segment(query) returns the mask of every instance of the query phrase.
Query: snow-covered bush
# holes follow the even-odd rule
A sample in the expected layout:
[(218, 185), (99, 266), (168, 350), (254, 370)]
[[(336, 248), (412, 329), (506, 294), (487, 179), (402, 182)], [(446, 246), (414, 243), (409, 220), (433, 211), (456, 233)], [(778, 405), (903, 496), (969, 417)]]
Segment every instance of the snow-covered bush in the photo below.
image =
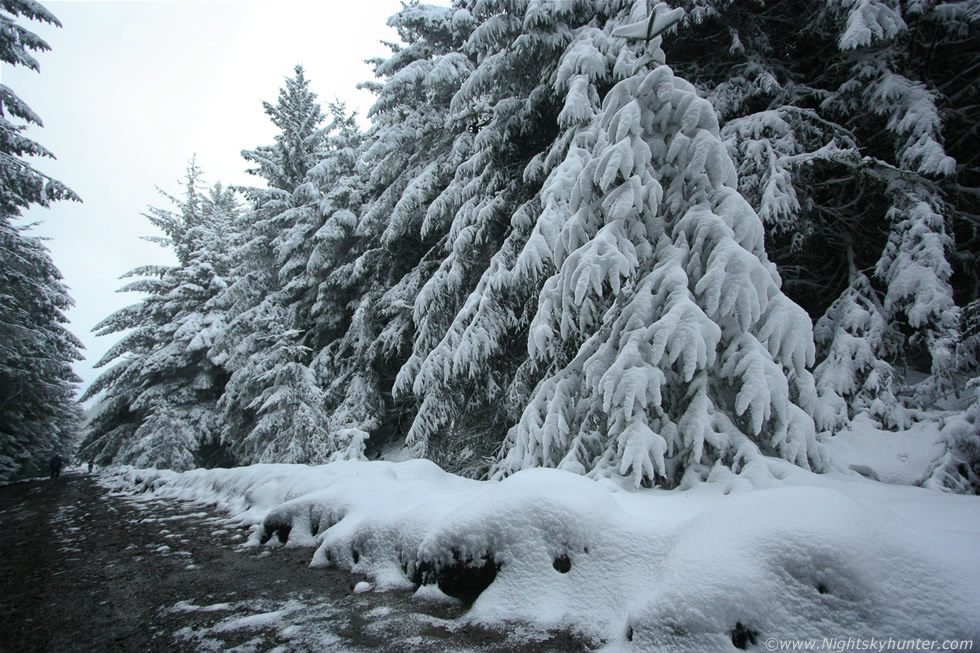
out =
[(816, 387), (821, 399), (818, 405), (817, 421), (820, 426), (835, 431), (849, 424), (854, 414), (862, 410), (867, 411), (885, 426), (892, 428), (906, 428), (910, 421), (907, 413), (894, 393), (899, 383), (896, 370), (884, 360), (893, 349), (900, 336), (884, 316), (884, 310), (870, 281), (864, 274), (854, 270), (852, 282), (818, 321), (814, 330), (815, 339), (823, 360), (815, 369)]
[(972, 379), (967, 388), (973, 392), (972, 400), (963, 411), (946, 418), (940, 436), (948, 449), (924, 486), (940, 489), (951, 489), (958, 492), (980, 494), (980, 377)]

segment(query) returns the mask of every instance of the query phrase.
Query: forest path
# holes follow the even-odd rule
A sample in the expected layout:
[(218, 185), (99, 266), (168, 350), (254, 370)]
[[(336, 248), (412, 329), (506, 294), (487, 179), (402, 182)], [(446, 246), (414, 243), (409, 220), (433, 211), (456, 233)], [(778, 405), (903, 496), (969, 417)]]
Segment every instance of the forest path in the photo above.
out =
[(99, 486), (93, 476), (72, 472), (53, 481), (33, 481), (0, 487), (0, 653), (31, 651), (464, 651), (585, 651), (586, 643), (563, 632), (542, 633), (520, 625), (497, 631), (458, 622), (463, 609), (457, 604), (418, 600), (409, 592), (352, 592), (357, 579), (345, 571), (309, 568), (310, 549), (243, 547), (248, 532), (233, 526), (213, 509), (149, 496), (116, 493)]

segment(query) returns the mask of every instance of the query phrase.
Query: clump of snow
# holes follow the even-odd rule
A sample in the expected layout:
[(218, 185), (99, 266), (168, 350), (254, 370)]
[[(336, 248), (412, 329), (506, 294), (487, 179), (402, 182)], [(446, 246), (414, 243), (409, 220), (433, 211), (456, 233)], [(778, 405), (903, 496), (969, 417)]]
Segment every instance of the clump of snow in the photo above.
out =
[(297, 601), (290, 601), (281, 609), (268, 612), (252, 614), (245, 616), (229, 618), (217, 624), (212, 630), (216, 632), (225, 632), (244, 629), (259, 629), (281, 623), (288, 615), (301, 609), (303, 605)]
[[(368, 578), (353, 590), (415, 588), (418, 600), (460, 600), (470, 607), (462, 621), (489, 623), (524, 621), (541, 628), (571, 628), (621, 650), (727, 650), (733, 645), (772, 638), (866, 637), (870, 632), (892, 637), (969, 638), (980, 632), (980, 499), (916, 487), (890, 485), (865, 479), (846, 468), (818, 476), (780, 459), (757, 460), (738, 476), (718, 465), (708, 478), (684, 491), (636, 490), (554, 469), (527, 469), (500, 481), (477, 482), (448, 474), (429, 461), (383, 462), (344, 461), (321, 466), (264, 465), (228, 470), (199, 470), (177, 474), (165, 471), (124, 469), (104, 482), (143, 487), (159, 496), (205, 501), (223, 506), (235, 521), (253, 527), (249, 546), (306, 546), (315, 548), (310, 566), (338, 566)], [(890, 466), (854, 445), (851, 465), (867, 465), (883, 478), (905, 481), (927, 455), (914, 452), (916, 464)], [(910, 448), (914, 434), (880, 434), (907, 438)]]
[(549, 628), (587, 622), (602, 633), (614, 632), (635, 594), (625, 588), (648, 586), (655, 582), (659, 561), (665, 555), (672, 527), (657, 520), (654, 513), (628, 511), (609, 487), (571, 473), (549, 469), (531, 469), (517, 474), (491, 486), (491, 490), (454, 510), (430, 531), (418, 549), (418, 561), (435, 569), (433, 576), (461, 561), (472, 566), (491, 559), (497, 568), (495, 577), (473, 606), (472, 617), (485, 622), (525, 619), (533, 613), (535, 621)]
[(167, 610), (168, 613), (180, 612), (202, 612), (229, 611), (235, 608), (233, 604), (225, 602), (203, 606), (197, 605), (188, 600), (181, 600)]
[[(329, 603), (321, 602), (309, 604), (295, 597), (282, 602), (275, 602), (264, 599), (241, 601), (231, 603), (225, 602), (208, 605), (198, 605), (186, 600), (180, 601), (165, 611), (169, 613), (217, 613), (216, 620), (203, 620), (196, 625), (182, 628), (175, 632), (175, 639), (193, 643), (194, 650), (216, 651), (221, 650), (260, 650), (265, 639), (257, 637), (233, 649), (228, 648), (227, 643), (222, 640), (222, 636), (230, 633), (259, 631), (270, 628), (277, 630), (276, 639), (289, 642), (298, 638), (302, 650), (340, 650), (335, 646), (327, 648), (319, 644), (340, 642), (336, 635), (324, 631), (319, 621), (334, 616), (336, 611)], [(275, 648), (270, 650), (298, 650), (293, 646)]]

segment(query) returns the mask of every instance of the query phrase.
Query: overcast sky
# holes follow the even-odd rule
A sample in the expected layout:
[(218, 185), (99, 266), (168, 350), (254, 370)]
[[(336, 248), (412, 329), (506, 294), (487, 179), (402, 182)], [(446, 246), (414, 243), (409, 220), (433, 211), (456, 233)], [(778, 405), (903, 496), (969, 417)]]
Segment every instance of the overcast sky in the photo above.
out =
[(91, 327), (115, 310), (136, 301), (138, 296), (115, 293), (122, 274), (139, 265), (172, 261), (164, 250), (139, 238), (153, 233), (153, 227), (141, 214), (151, 205), (170, 208), (154, 187), (178, 194), (186, 163), (195, 152), (207, 182), (256, 183), (246, 173), (240, 150), (271, 143), (276, 130), (262, 109), (262, 100), (275, 102), (280, 87), (298, 62), (303, 64), (312, 87), (324, 106), (337, 97), (364, 116), (374, 96), (355, 87), (373, 76), (364, 59), (389, 53), (380, 40), (397, 41), (397, 35), (385, 21), (402, 6), (399, 0), (187, 0), (179, 2), (42, 2), (63, 23), (61, 30), (19, 20), (47, 40), (53, 51), (40, 54), (41, 73), (3, 65), (0, 79), (41, 115), (45, 127), (30, 134), (56, 155), (57, 161), (39, 161), (38, 168), (72, 187), (85, 203), (58, 203), (50, 210), (34, 208), (26, 214), (29, 221), (44, 221), (33, 233), (51, 238), (48, 244), (77, 304), (69, 314), (72, 330), (86, 344), (88, 360), (76, 366), (85, 387), (99, 374), (92, 366), (118, 337), (94, 338)]

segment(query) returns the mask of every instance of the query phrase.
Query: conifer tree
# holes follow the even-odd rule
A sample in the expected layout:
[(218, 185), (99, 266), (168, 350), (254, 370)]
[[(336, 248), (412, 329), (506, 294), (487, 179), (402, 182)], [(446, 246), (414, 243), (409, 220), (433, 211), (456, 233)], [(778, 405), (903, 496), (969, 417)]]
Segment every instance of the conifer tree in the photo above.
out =
[[(66, 457), (74, 445), (81, 414), (74, 397), (78, 378), (72, 370), (73, 362), (81, 359), (81, 343), (65, 326), (68, 321), (64, 312), (74, 304), (43, 240), (29, 234), (29, 227), (19, 223), (23, 211), (33, 206), (48, 206), (53, 200), (80, 200), (73, 191), (34, 168), (26, 157), (54, 157), (49, 151), (23, 134), (30, 123), (41, 127), (41, 119), (7, 86), (0, 84), (0, 481), (39, 472), (55, 451)], [(34, 0), (13, 0), (0, 4), (0, 62), (39, 71), (39, 63), (32, 54), (49, 50), (49, 45), (17, 21), (22, 18), (60, 26), (58, 19)]]
[(324, 117), (315, 93), (311, 92), (302, 65), (295, 65), (295, 76), (286, 80), (284, 87), (280, 89), (277, 103), (262, 102), (265, 112), (280, 130), (273, 145), (260, 146), (254, 150), (244, 150), (241, 156), (257, 165), (247, 171), (264, 179), (268, 184), (269, 192), (259, 194), (268, 202), (274, 197), (283, 197), (274, 191), (292, 192), (304, 182), (307, 174), (319, 161), (320, 148), (325, 136), (321, 126)]
[[(805, 306), (818, 323), (818, 387), (825, 402), (817, 415), (821, 428), (839, 429), (856, 410), (867, 409), (887, 427), (901, 427), (927, 409), (969, 406), (973, 394), (964, 383), (980, 374), (969, 337), (970, 308), (978, 297), (976, 216), (980, 206), (975, 189), (980, 178), (975, 126), (980, 117), (980, 90), (971, 80), (980, 60), (975, 44), (980, 33), (980, 11), (975, 3), (857, 1), (728, 3), (699, 0), (679, 3), (689, 9), (687, 23), (668, 44), (668, 55), (714, 104), (723, 121), (722, 135), (740, 170), (740, 188), (766, 221), (771, 253), (784, 276), (786, 292)], [(968, 468), (967, 459), (956, 453), (944, 469)], [(978, 446), (955, 446), (962, 453)], [(784, 30), (788, 20), (801, 27)]]
[[(967, 148), (963, 125), (977, 116), (977, 92), (962, 73), (980, 63), (976, 48), (962, 47), (977, 35), (979, 15), (971, 3), (824, 2), (820, 3), (764, 2), (747, 5), (700, 1), (680, 3), (690, 9), (687, 24), (669, 44), (668, 52), (717, 108), (724, 122), (723, 136), (740, 170), (740, 187), (767, 223), (773, 255), (787, 280), (786, 289), (817, 318), (827, 309), (840, 313), (838, 298), (862, 293), (879, 306), (886, 324), (896, 327), (876, 337), (874, 355), (881, 364), (928, 374), (930, 379), (913, 390), (896, 388), (916, 405), (928, 405), (956, 388), (953, 378), (966, 362), (955, 354), (963, 317), (961, 308), (977, 297), (974, 226), (977, 197), (962, 191), (977, 175), (977, 153)], [(779, 27), (791, 19), (802, 27), (791, 33)], [(821, 374), (838, 375), (832, 365), (821, 365)], [(832, 358), (852, 367), (837, 348)], [(826, 360), (831, 351), (822, 347), (818, 357)]]
[(223, 327), (222, 315), (212, 301), (227, 286), (238, 236), (236, 231), (239, 207), (234, 192), (217, 183), (206, 195), (200, 190), (201, 172), (193, 162), (188, 168), (183, 199), (163, 194), (175, 205), (176, 211), (152, 207), (146, 217), (166, 235), (152, 239), (173, 251), (178, 262), (172, 266), (143, 266), (124, 275), (139, 278), (123, 287), (120, 292), (143, 292), (148, 296), (106, 318), (94, 328), (99, 336), (128, 332), (97, 362), (97, 368), (113, 363), (87, 390), (82, 400), (102, 394), (94, 406), (81, 451), (84, 457), (98, 461), (181, 470), (212, 463), (220, 440), (220, 420), (215, 406), (229, 377), (221, 361), (210, 354), (211, 346)]
[(352, 213), (360, 204), (361, 189), (356, 167), (363, 136), (357, 125), (355, 113), (348, 113), (343, 103), (334, 102), (328, 108), (332, 120), (325, 128), (320, 161), (307, 173), (307, 198), (296, 220), (277, 242), (278, 284), (290, 315), (289, 325), (303, 333), (303, 343), (314, 348), (320, 348), (341, 333), (346, 326), (350, 311), (347, 306), (353, 297), (345, 288), (350, 276), (344, 264), (350, 261), (356, 244), (351, 221)]
[(833, 431), (845, 427), (856, 412), (866, 411), (887, 428), (906, 428), (910, 423), (910, 417), (895, 395), (900, 385), (895, 368), (880, 357), (901, 340), (895, 333), (895, 325), (889, 322), (869, 278), (857, 269), (852, 269), (853, 277), (847, 288), (818, 321), (814, 330), (816, 345), (827, 354), (814, 371), (820, 400), (817, 411), (817, 421)]
[(245, 159), (261, 163), (251, 172), (264, 179), (268, 187), (246, 189), (252, 204), (234, 282), (214, 302), (227, 315), (224, 328), (211, 354), (225, 362), (231, 376), (220, 405), (225, 422), (223, 439), (241, 462), (269, 461), (322, 462), (348, 442), (331, 444), (323, 390), (311, 363), (312, 345), (322, 345), (344, 320), (337, 310), (338, 296), (321, 289), (330, 282), (331, 263), (340, 253), (333, 249), (348, 235), (349, 207), (357, 202), (357, 189), (351, 178), (360, 138), (355, 123), (342, 104), (330, 105), (332, 122), (323, 128), (324, 114), (299, 65), (293, 78), (287, 80), (276, 105), (265, 103), (266, 112), (280, 129), (274, 145), (243, 152)]
[[(358, 163), (360, 198), (326, 224), (328, 239), (322, 244), (333, 249), (329, 266), (320, 266), (326, 280), (320, 285), (319, 320), (331, 320), (326, 309), (332, 303), (334, 316), (344, 315), (343, 330), (315, 354), (314, 365), (324, 382), (331, 428), (342, 440), (348, 434), (362, 432), (371, 434), (371, 447), (378, 448), (390, 439), (401, 438), (418, 405), (410, 393), (391, 394), (396, 375), (419, 337), (412, 310), (426, 281), (439, 270), (439, 261), (446, 247), (447, 219), (460, 199), (458, 186), (451, 202), (444, 197), (441, 211), (427, 209), (447, 186), (470, 153), (474, 136), (466, 130), (473, 125), (472, 119), (452, 120), (449, 104), (457, 87), (473, 65), (458, 51), (472, 26), (466, 11), (441, 7), (409, 6), (391, 19), (403, 41), (388, 59), (375, 61), (375, 74), (385, 82), (370, 85), (379, 95), (369, 114), (375, 125), (366, 137)], [(456, 299), (446, 295), (424, 310), (435, 319), (449, 315), (441, 306)]]
[[(570, 153), (545, 188), (547, 220), (561, 220), (557, 230), (541, 220), (526, 249), (529, 267), (538, 267), (548, 253), (557, 270), (544, 284), (528, 339), (531, 359), (545, 365), (571, 343), (573, 353), (566, 362), (550, 366), (519, 423), (509, 434), (499, 474), (530, 465), (556, 466), (596, 474), (629, 474), (635, 483), (678, 483), (686, 472), (703, 477), (715, 462), (738, 468), (762, 452), (820, 469), (824, 462), (810, 416), (816, 397), (807, 365), (812, 364), (813, 347), (808, 316), (780, 292), (778, 275), (765, 256), (761, 221), (735, 189), (736, 171), (720, 140), (715, 110), (664, 64), (659, 36), (648, 43), (649, 64), (613, 86), (587, 130), (587, 146)], [(652, 21), (664, 23), (677, 15), (661, 5)]]
[[(508, 434), (495, 473), (506, 474), (528, 466), (558, 466), (594, 474), (625, 474), (639, 483), (676, 484), (689, 468), (703, 474), (716, 460), (736, 467), (761, 451), (819, 467), (824, 462), (808, 412), (813, 410), (812, 343), (808, 316), (779, 292), (777, 273), (765, 257), (760, 219), (732, 188), (736, 174), (719, 138), (713, 110), (663, 64), (656, 40), (646, 50), (612, 35), (615, 27), (646, 18), (646, 3), (531, 3), (525, 8), (484, 1), (455, 10), (452, 25), (471, 24), (464, 50), (470, 66), (450, 104), (451, 118), (468, 121), (478, 131), (469, 154), (444, 190), (415, 211), (423, 231), (438, 220), (448, 226), (439, 263), (414, 300), (414, 353), (400, 372), (396, 392), (411, 389), (422, 404), (407, 437), (419, 453), (435, 457), (467, 420), (490, 422), (480, 408), (520, 422)], [(451, 52), (427, 65), (435, 68), (459, 57)], [(678, 15), (659, 8), (668, 25)]]

